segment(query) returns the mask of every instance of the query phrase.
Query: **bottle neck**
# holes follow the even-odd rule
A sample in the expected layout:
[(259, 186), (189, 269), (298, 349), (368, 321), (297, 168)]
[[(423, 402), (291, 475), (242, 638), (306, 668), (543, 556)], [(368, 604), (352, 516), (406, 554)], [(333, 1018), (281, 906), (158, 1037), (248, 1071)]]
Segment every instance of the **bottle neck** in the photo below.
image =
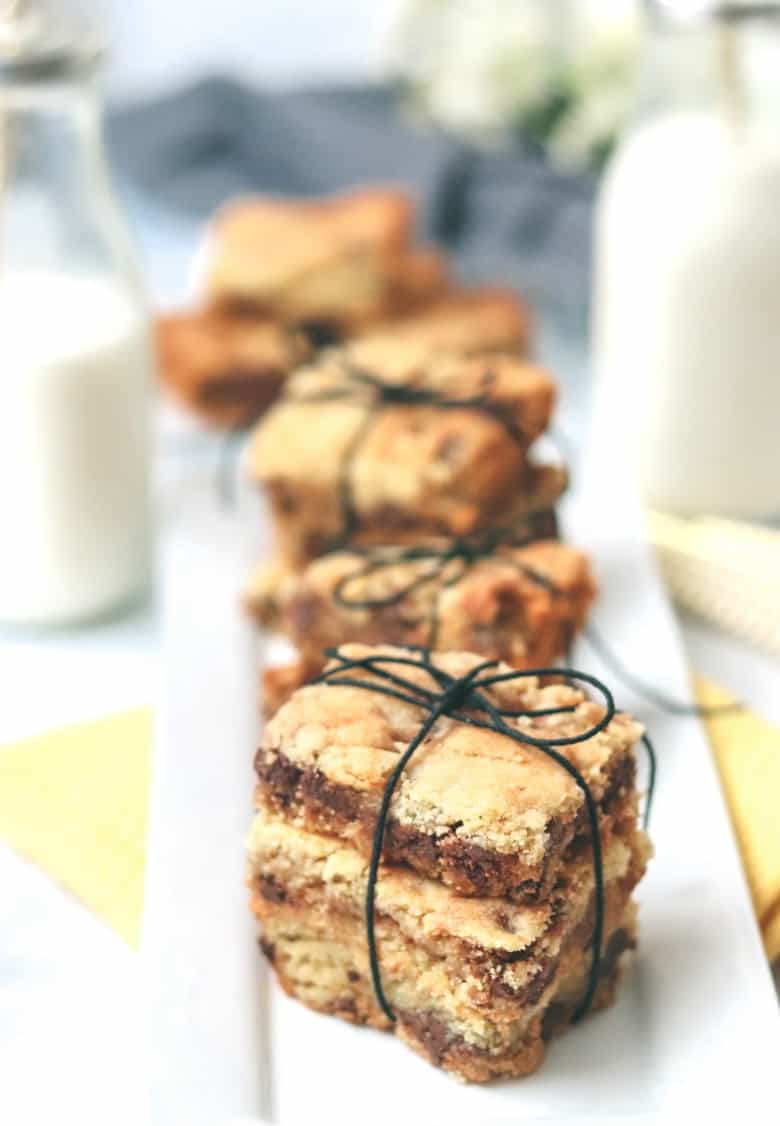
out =
[(728, 6), (702, 5), (713, 10), (688, 19), (666, 13), (663, 4), (653, 3), (646, 6), (646, 31), (633, 121), (675, 112), (699, 112), (718, 117), (731, 129), (743, 130), (780, 120), (780, 5), (756, 5), (762, 11), (748, 17), (745, 10), (739, 18), (726, 18)]
[(0, 119), (3, 125), (6, 186), (35, 182), (40, 189), (47, 187), (54, 191), (72, 188), (74, 180), (91, 177), (100, 169), (102, 150), (101, 113), (94, 82), (90, 78), (77, 81), (41, 82), (16, 82), (0, 87)]
[(36, 268), (80, 269), (132, 273), (134, 268), (127, 235), (112, 190), (102, 139), (102, 109), (94, 76), (84, 75), (52, 81), (18, 81), (0, 85), (0, 264), (10, 269), (22, 264)]

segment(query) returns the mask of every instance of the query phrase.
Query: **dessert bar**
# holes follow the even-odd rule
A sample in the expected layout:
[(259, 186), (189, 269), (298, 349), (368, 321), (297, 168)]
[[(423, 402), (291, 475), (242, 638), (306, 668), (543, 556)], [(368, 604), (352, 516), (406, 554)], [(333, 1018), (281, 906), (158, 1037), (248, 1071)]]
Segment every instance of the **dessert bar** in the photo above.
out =
[(453, 354), (439, 355), (411, 380), (382, 376), (352, 366), (345, 353), (333, 350), (288, 380), (284, 396), (259, 424), (249, 448), (250, 474), (267, 489), (282, 554), (297, 564), (326, 550), (337, 541), (399, 542), (412, 535), (467, 534), (500, 522), (515, 527), (524, 519), (537, 536), (549, 530), (549, 511), (565, 484), (565, 473), (555, 467), (538, 467), (528, 459), (528, 447), (548, 426), (555, 398), (554, 382), (543, 369), (507, 355), (464, 358)]
[[(574, 779), (538, 747), (518, 744), (501, 733), (442, 718), (425, 740), (401, 776), (391, 804), (384, 840), (384, 859), (445, 883), (464, 895), (501, 896), (521, 902), (539, 902), (550, 892), (562, 866), (588, 843), (590, 832), (584, 796)], [(348, 841), (365, 856), (370, 852), (383, 791), (400, 753), (422, 724), (418, 705), (355, 685), (313, 682), (298, 690), (268, 722), (256, 759), (259, 803), (294, 824)], [(605, 730), (584, 741), (557, 748), (579, 771), (592, 792), (603, 834), (619, 832), (623, 822), (636, 820), (634, 747), (643, 730), (626, 715), (616, 714)], [(534, 676), (524, 676), (494, 685), (487, 694), (495, 703), (514, 712), (551, 713), (519, 716), (507, 721), (519, 731), (541, 740), (577, 737), (602, 718), (604, 710), (569, 683), (542, 683)], [(435, 653), (435, 666), (451, 676), (463, 676), (482, 660), (475, 654)], [(348, 645), (339, 650), (345, 659), (410, 654), (409, 650)], [(415, 664), (403, 666), (404, 677), (430, 691), (438, 686), (429, 673)], [(349, 672), (352, 680), (376, 682), (376, 674), (358, 668)]]
[(225, 428), (242, 427), (254, 422), (276, 399), (290, 371), (313, 353), (310, 343), (302, 334), (289, 331), (271, 320), (206, 310), (159, 317), (157, 324), (157, 338), (161, 372), (164, 383), (178, 400), (212, 425)]
[[(442, 885), (399, 869), (380, 868), (376, 902), (376, 938), (385, 995), (392, 1002), (398, 1033), (432, 1061), (465, 1078), (479, 1081), (503, 1074), (523, 1074), (537, 1066), (543, 1053), (543, 1021), (562, 1023), (581, 999), (590, 970), (594, 889), (592, 864), (584, 857), (573, 863), (547, 903), (523, 907), (492, 898), (463, 898)], [(358, 852), (334, 838), (308, 833), (260, 812), (254, 823), (249, 840), (251, 903), (263, 930), (263, 947), (288, 992), (316, 1008), (381, 1028), (390, 1025), (374, 997), (367, 955), (363, 909), (368, 863)], [(604, 940), (600, 970), (603, 1002), (610, 997), (616, 958), (635, 939), (631, 892), (645, 869), (649, 848), (644, 834), (631, 828), (624, 838), (614, 838), (604, 850)]]
[(495, 352), (523, 355), (529, 351), (531, 336), (531, 318), (529, 310), (513, 290), (488, 287), (452, 289), (415, 313), (362, 330), (349, 345), (349, 357), (357, 366), (407, 378), (426, 363), (432, 353), (449, 351), (464, 354)]
[(301, 657), (281, 664), (269, 664), (263, 670), (261, 676), (261, 691), (260, 712), (266, 720), (270, 719), (278, 710), (294, 693), (321, 673), (323, 666), (322, 654), (319, 659), (311, 662)]
[(545, 667), (566, 653), (596, 593), (587, 558), (577, 550), (554, 540), (515, 544), (512, 537), (489, 534), (464, 540), (436, 540), (406, 548), (382, 547), (336, 551), (317, 558), (301, 572), (272, 563), (256, 569), (245, 598), (256, 619), (266, 626), (283, 630), (312, 668), (327, 648), (347, 642), (423, 645), (442, 650), (464, 650), (500, 659), (517, 668)]
[[(542, 1065), (548, 1040), (566, 1029), (581, 998), (588, 971), (587, 957), (581, 953), (578, 960), (569, 960), (534, 1004), (531, 992), (524, 1012), (513, 1020), (498, 1022), (463, 1005), (455, 1017), (452, 1005), (438, 1004), (424, 992), (424, 966), (409, 952), (404, 960), (392, 949), (385, 980), (396, 1007), (397, 1020), (393, 1026), (378, 1007), (372, 989), (365, 946), (354, 923), (347, 925), (317, 911), (300, 911), (269, 904), (258, 896), (253, 904), (263, 932), (262, 947), (286, 993), (312, 1009), (359, 1024), (390, 1030), (427, 1060), (464, 1081), (478, 1082), (526, 1076)], [(613, 1003), (623, 954), (636, 944), (629, 906), (626, 920), (608, 935), (599, 969), (599, 981), (589, 1011), (597, 1011)], [(389, 946), (389, 927), (379, 924), (381, 947)]]
[(229, 203), (213, 220), (208, 243), (207, 282), (210, 300), (222, 307), (273, 314), (287, 321), (314, 321), (340, 331), (401, 311), (443, 290), (447, 272), (443, 257), (434, 250), (417, 251), (410, 246), (414, 217), (412, 203), (405, 193), (382, 189), (367, 189), (322, 199), (293, 200), (269, 197), (250, 197)]
[[(261, 945), (286, 992), (316, 1010), (393, 1032), (429, 1061), (467, 1082), (526, 1075), (540, 1066), (549, 1039), (580, 1017), (613, 1001), (622, 955), (636, 942), (636, 910), (631, 897), (651, 854), (650, 842), (638, 824), (634, 748), (643, 731), (630, 717), (616, 711), (607, 688), (581, 672), (546, 679), (470, 653), (356, 644), (340, 646), (320, 678), (295, 692), (268, 725), (257, 759), (256, 814), (248, 841), (251, 906), (261, 930)], [(603, 705), (584, 696), (580, 683), (601, 693)]]

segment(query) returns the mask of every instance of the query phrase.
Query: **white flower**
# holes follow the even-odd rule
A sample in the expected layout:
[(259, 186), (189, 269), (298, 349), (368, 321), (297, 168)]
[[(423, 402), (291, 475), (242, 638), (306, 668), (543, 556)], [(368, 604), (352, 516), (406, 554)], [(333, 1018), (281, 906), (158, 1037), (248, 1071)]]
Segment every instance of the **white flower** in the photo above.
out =
[(578, 5), (573, 23), (570, 52), (568, 61), (572, 80), (584, 89), (591, 82), (598, 82), (604, 77), (608, 78), (619, 76), (624, 81), (630, 78), (636, 65), (641, 38), (641, 26), (635, 15), (613, 20), (594, 20), (593, 11), (586, 5)]
[(544, 4), (529, 0), (412, 0), (406, 7), (394, 45), (393, 60), (397, 71), (412, 80), (419, 101), (433, 120), (445, 126), (470, 133), (496, 133), (506, 128), (519, 116), (542, 104), (551, 93), (557, 55), (552, 27)]
[(575, 100), (552, 129), (547, 139), (547, 147), (554, 161), (565, 167), (575, 168), (590, 163), (612, 143), (624, 120), (626, 109), (626, 92), (622, 85), (604, 83), (590, 90), (582, 97)]
[(579, 164), (605, 149), (621, 126), (630, 96), (639, 37), (639, 21), (633, 0), (421, 0), (406, 0), (394, 44), (392, 68), (411, 83), (417, 104), (429, 118), (446, 128), (487, 140), (532, 123), (546, 122), (551, 152), (555, 158)]
[[(576, 7), (566, 71), (566, 80), (571, 100), (566, 113), (555, 124), (548, 139), (548, 144), (552, 157), (563, 164), (576, 166), (587, 162), (613, 142), (625, 119), (633, 93), (634, 77), (640, 43), (640, 26), (635, 11), (622, 11), (607, 19), (604, 11), (599, 19), (596, 15), (599, 5), (580, 4)], [(613, 3), (613, 7), (625, 9), (625, 5)]]

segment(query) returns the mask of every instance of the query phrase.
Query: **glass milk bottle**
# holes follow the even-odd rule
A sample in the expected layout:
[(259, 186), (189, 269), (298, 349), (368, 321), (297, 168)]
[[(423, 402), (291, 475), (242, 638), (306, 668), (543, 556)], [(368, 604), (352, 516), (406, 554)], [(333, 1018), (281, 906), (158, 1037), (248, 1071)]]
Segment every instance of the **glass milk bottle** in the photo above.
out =
[(694, 0), (648, 3), (648, 36), (635, 116), (606, 172), (596, 215), (593, 356), (600, 407), (611, 414), (615, 439), (635, 467), (642, 498), (651, 506), (683, 514), (708, 513), (751, 518), (780, 516), (780, 5), (718, 5)]
[(132, 599), (146, 585), (149, 569), (149, 405), (152, 365), (150, 325), (123, 221), (112, 193), (103, 152), (96, 78), (100, 53), (83, 29), (55, 25), (38, 5), (20, 0), (0, 0), (0, 528), (0, 624), (41, 626), (63, 624), (98, 617)]

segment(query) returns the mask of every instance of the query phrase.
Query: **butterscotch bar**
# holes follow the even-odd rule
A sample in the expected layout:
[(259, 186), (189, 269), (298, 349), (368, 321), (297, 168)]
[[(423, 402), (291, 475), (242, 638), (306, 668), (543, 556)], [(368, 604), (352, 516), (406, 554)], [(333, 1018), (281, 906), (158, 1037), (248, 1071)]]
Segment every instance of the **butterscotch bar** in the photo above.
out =
[(454, 352), (465, 355), (495, 352), (521, 356), (527, 354), (531, 344), (532, 324), (529, 308), (514, 291), (495, 287), (465, 287), (451, 290), (417, 311), (386, 323), (363, 329), (349, 345), (349, 356), (356, 365), (406, 378), (410, 377), (437, 352)]
[(332, 552), (313, 561), (301, 573), (273, 562), (258, 568), (248, 586), (245, 600), (260, 623), (283, 631), (297, 647), (308, 667), (315, 668), (325, 648), (351, 642), (423, 645), (444, 650), (464, 650), (503, 660), (517, 668), (545, 667), (564, 654), (584, 622), (587, 610), (595, 595), (595, 586), (585, 554), (554, 540), (516, 545), (486, 536), (465, 541), (435, 540), (409, 548), (394, 546)]
[(548, 426), (555, 399), (555, 384), (544, 370), (511, 356), (469, 357), (440, 354), (410, 380), (354, 368), (343, 352), (333, 351), (289, 379), (284, 396), (259, 424), (249, 448), (249, 473), (267, 489), (281, 552), (297, 564), (326, 550), (333, 542), (346, 537), (359, 542), (397, 542), (412, 536), (471, 533), (501, 522), (516, 526), (524, 519), (537, 535), (545, 533), (535, 523), (537, 515), (546, 517), (565, 484), (565, 473), (555, 467), (537, 467), (528, 457), (528, 447)]
[[(469, 896), (501, 896), (523, 902), (542, 902), (573, 853), (586, 847), (591, 834), (583, 793), (570, 775), (539, 748), (520, 744), (500, 733), (442, 717), (402, 774), (390, 806), (382, 853), (389, 864), (403, 865)], [(364, 857), (370, 853), (382, 794), (399, 755), (421, 725), (425, 713), (415, 704), (370, 689), (385, 682), (381, 676), (357, 667), (348, 674), (369, 688), (316, 682), (297, 690), (267, 724), (256, 761), (259, 802), (289, 823), (349, 841)], [(629, 717), (618, 713), (604, 730), (584, 741), (557, 748), (580, 771), (596, 803), (602, 833), (620, 832), (622, 824), (636, 822), (635, 747), (643, 729)], [(547, 739), (576, 736), (587, 732), (605, 713), (578, 688), (562, 683), (541, 684), (535, 676), (505, 681), (486, 690), (489, 698), (506, 711), (556, 712), (508, 719), (509, 724), (533, 737)], [(474, 654), (434, 653), (435, 665), (454, 677), (464, 675), (483, 659)], [(339, 651), (348, 659), (371, 657), (414, 658), (415, 651), (348, 644)], [(438, 691), (437, 682), (420, 666), (390, 664), (386, 668), (431, 691)]]
[(164, 383), (180, 403), (214, 426), (229, 429), (253, 423), (277, 398), (290, 371), (313, 354), (311, 344), (303, 334), (291, 331), (269, 319), (226, 314), (211, 309), (161, 316), (157, 323), (157, 338), (161, 375)]
[[(434, 1063), (465, 1079), (480, 1081), (501, 1075), (524, 1075), (541, 1061), (546, 1036), (566, 1022), (582, 999), (591, 966), (594, 888), (592, 867), (586, 859), (575, 862), (547, 903), (533, 907), (513, 905), (499, 899), (463, 899), (439, 884), (404, 871), (382, 867), (377, 885), (376, 936), (383, 991), (397, 1016), (396, 1031)], [(262, 927), (262, 943), (286, 990), (312, 1007), (361, 1023), (388, 1028), (389, 1022), (376, 1003), (369, 971), (363, 912), (367, 865), (361, 854), (332, 837), (308, 833), (261, 813), (256, 819), (249, 838), (249, 873), (253, 910)], [(595, 1007), (611, 998), (616, 962), (622, 950), (633, 944), (635, 927), (630, 896), (645, 867), (650, 847), (642, 833), (631, 829), (624, 839), (614, 839), (604, 851), (604, 934)]]
[(441, 290), (446, 282), (446, 265), (443, 257), (433, 250), (415, 250), (410, 246), (414, 216), (412, 202), (404, 192), (376, 188), (317, 199), (250, 197), (227, 204), (213, 221), (208, 239), (207, 283), (210, 300), (226, 309), (269, 313), (288, 321), (312, 321), (343, 331), (405, 309)]
[[(568, 971), (562, 971), (536, 1005), (531, 1004), (513, 1021), (498, 1023), (484, 1016), (463, 1013), (458, 1020), (444, 1005), (434, 1003), (417, 988), (407, 986), (429, 966), (404, 949), (405, 958), (392, 946), (387, 923), (379, 925), (382, 946), (392, 950), (393, 958), (385, 979), (396, 1007), (397, 1021), (392, 1026), (379, 1008), (372, 991), (365, 950), (356, 925), (315, 910), (304, 911), (273, 905), (255, 898), (255, 911), (263, 933), (262, 948), (285, 992), (311, 1009), (358, 1024), (386, 1030), (392, 1027), (398, 1037), (427, 1060), (463, 1081), (476, 1082), (523, 1077), (538, 1069), (544, 1059), (548, 1042), (568, 1028), (587, 979), (588, 957), (582, 953)], [(591, 1013), (613, 1004), (625, 952), (635, 946), (635, 936), (629, 920), (608, 935)]]

